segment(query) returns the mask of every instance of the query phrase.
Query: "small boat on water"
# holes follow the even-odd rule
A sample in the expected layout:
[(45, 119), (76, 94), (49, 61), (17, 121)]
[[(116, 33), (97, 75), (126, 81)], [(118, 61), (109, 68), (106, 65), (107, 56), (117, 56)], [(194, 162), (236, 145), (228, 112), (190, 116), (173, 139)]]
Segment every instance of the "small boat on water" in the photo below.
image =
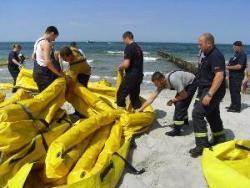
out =
[(87, 43), (95, 43), (97, 42), (93, 41), (88, 40)]

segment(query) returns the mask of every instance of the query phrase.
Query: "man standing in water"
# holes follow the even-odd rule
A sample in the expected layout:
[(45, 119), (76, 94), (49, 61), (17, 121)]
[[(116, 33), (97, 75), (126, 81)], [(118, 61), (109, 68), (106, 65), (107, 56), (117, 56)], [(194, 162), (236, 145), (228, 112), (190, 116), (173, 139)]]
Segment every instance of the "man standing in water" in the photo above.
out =
[(125, 108), (126, 106), (125, 100), (128, 95), (130, 96), (131, 103), (134, 110), (138, 110), (141, 106), (141, 103), (139, 95), (140, 95), (140, 86), (142, 82), (143, 78), (143, 53), (141, 49), (138, 45), (138, 44), (134, 42), (134, 37), (132, 33), (133, 32), (128, 31), (123, 34), (123, 41), (126, 46), (126, 47), (124, 51), (124, 58), (123, 62), (119, 65), (119, 70), (125, 70), (125, 75), (119, 88), (117, 94), (117, 102), (118, 108)]
[(34, 61), (33, 77), (38, 86), (39, 92), (43, 91), (46, 88), (58, 77), (62, 77), (65, 76), (61, 73), (60, 66), (56, 60), (53, 51), (53, 43), (58, 36), (60, 34), (55, 26), (49, 26), (46, 30), (43, 36), (37, 40), (34, 46), (34, 51), (32, 57), (35, 62)]
[(230, 60), (226, 68), (228, 69), (229, 73), (229, 87), (231, 98), (231, 104), (228, 108), (228, 112), (240, 112), (241, 110), (241, 96), (240, 91), (241, 93), (241, 87), (244, 76), (245, 71), (247, 64), (247, 56), (244, 51), (242, 46), (243, 46), (241, 41), (235, 41), (233, 45), (233, 49), (235, 53), (233, 57)]
[(225, 141), (225, 136), (223, 128), (223, 124), (220, 115), (220, 110), (219, 106), (221, 101), (225, 95), (226, 90), (225, 77), (225, 59), (221, 52), (215, 47), (214, 42), (214, 38), (212, 34), (208, 33), (203, 33), (199, 38), (199, 45), (205, 57), (204, 57), (199, 65), (197, 75), (196, 75), (198, 83), (198, 90), (197, 99), (194, 105), (193, 113), (192, 113), (195, 138), (196, 143), (196, 147), (190, 150), (191, 157), (197, 157), (201, 155), (203, 151), (203, 149), (210, 146), (210, 144), (208, 140), (208, 136), (205, 117), (210, 125), (213, 136), (213, 144), (217, 144)]

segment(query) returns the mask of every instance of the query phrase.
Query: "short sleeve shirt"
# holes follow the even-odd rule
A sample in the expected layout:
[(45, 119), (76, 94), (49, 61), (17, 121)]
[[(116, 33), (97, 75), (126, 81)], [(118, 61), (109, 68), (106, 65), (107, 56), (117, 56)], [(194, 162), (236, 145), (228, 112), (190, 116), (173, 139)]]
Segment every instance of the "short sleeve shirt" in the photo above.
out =
[(207, 54), (204, 54), (205, 56), (199, 65), (198, 69), (197, 78), (199, 87), (210, 87), (212, 84), (216, 72), (224, 72), (224, 76), (225, 74), (225, 59), (222, 53), (215, 47)]
[(243, 67), (239, 70), (230, 70), (230, 73), (238, 73), (236, 72), (244, 74), (245, 69), (247, 64), (247, 56), (244, 51), (242, 51), (238, 53), (235, 53), (233, 57), (229, 60), (229, 65), (232, 66), (239, 64)]
[(183, 71), (175, 71), (175, 72), (167, 74), (166, 77), (170, 83), (169, 83), (172, 88), (173, 89), (177, 91), (177, 93), (179, 93), (184, 90), (185, 90), (185, 89), (188, 85), (192, 84), (195, 78), (195, 75), (191, 73)]
[(19, 67), (17, 65), (13, 63), (12, 59), (14, 59), (19, 62), (20, 61), (18, 55), (18, 53), (14, 51), (11, 51), (9, 54), (8, 58), (8, 62), (10, 66), (17, 68)]
[(125, 70), (126, 74), (143, 74), (143, 53), (141, 49), (137, 43), (133, 42), (125, 48), (124, 53), (124, 59), (129, 59), (130, 61), (130, 66)]

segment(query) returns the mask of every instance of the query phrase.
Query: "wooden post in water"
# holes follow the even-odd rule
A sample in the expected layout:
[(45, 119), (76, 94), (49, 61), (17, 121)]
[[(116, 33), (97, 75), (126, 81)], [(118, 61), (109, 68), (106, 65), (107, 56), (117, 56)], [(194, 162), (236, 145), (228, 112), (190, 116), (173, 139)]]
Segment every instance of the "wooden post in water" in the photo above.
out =
[(8, 65), (8, 63), (2, 63), (4, 64), (0, 64), (0, 67), (3, 67)]
[(195, 74), (197, 72), (197, 68), (196, 65), (190, 62), (183, 60), (182, 59), (175, 56), (167, 52), (159, 51), (158, 50), (158, 55), (164, 59), (165, 59), (170, 62), (174, 64), (178, 67), (184, 70)]
[[(197, 72), (197, 68), (196, 64), (183, 60), (182, 59), (175, 56), (167, 52), (159, 51), (158, 50), (158, 55), (164, 59), (174, 64), (181, 69), (186, 70), (184, 71), (190, 72), (194, 74)], [(248, 78), (248, 84), (250, 81), (250, 72), (247, 72)], [(247, 86), (246, 93), (250, 93), (250, 89), (249, 86)], [(228, 80), (226, 77), (227, 87), (228, 89)]]

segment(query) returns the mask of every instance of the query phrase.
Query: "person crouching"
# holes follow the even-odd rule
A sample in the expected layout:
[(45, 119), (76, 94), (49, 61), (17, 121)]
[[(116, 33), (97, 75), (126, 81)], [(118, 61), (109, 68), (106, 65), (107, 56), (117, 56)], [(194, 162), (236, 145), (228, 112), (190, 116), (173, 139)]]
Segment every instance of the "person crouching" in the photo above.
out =
[(60, 50), (60, 57), (65, 61), (69, 63), (69, 70), (68, 74), (74, 82), (78, 81), (80, 83), (85, 87), (87, 87), (88, 82), (91, 74), (91, 68), (87, 62), (86, 63), (86, 58), (82, 56), (78, 53), (74, 53), (71, 49), (70, 47), (62, 47)]
[(157, 88), (155, 92), (147, 99), (139, 110), (141, 112), (148, 106), (153, 103), (153, 102), (161, 92), (161, 91), (165, 89), (176, 90), (177, 92), (175, 96), (170, 100), (167, 103), (168, 106), (172, 106), (173, 103), (175, 107), (174, 116), (173, 120), (174, 118), (173, 130), (169, 132), (166, 132), (166, 135), (171, 136), (180, 136), (181, 134), (181, 130), (183, 126), (188, 124), (188, 109), (195, 93), (197, 88), (197, 82), (194, 74), (179, 70), (181, 71), (173, 71), (167, 74), (166, 76), (159, 72), (155, 72), (152, 76), (152, 81)]

